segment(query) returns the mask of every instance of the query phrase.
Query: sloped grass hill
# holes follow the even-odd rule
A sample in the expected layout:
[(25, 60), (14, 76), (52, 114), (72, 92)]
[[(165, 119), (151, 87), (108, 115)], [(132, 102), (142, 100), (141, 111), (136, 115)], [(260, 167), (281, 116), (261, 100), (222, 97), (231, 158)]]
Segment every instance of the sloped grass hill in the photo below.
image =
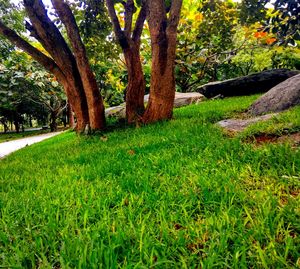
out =
[(300, 265), (300, 151), (287, 144), (267, 144), (257, 147), (253, 144), (245, 143), (238, 137), (229, 138), (213, 124), (217, 121), (244, 110), (257, 96), (210, 101), (175, 110), (174, 120), (135, 129), (131, 128), (121, 129), (90, 137), (80, 136), (70, 132), (21, 150), (0, 161), (0, 266), (6, 268), (244, 268), (294, 268)]

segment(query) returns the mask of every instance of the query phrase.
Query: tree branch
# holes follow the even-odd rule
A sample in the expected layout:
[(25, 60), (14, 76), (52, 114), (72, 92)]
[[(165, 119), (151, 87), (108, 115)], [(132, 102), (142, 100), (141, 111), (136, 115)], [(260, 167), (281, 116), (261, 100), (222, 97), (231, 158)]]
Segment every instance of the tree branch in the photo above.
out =
[(48, 52), (52, 57), (59, 67), (64, 71), (69, 71), (73, 69), (74, 58), (67, 44), (62, 36), (60, 32), (55, 25), (49, 18), (46, 10), (42, 0), (24, 0), (24, 5), (28, 15), (32, 24), (30, 28), (33, 35), (38, 37), (38, 40)]
[(113, 23), (114, 32), (117, 38), (120, 45), (121, 45), (122, 49), (125, 49), (129, 47), (129, 43), (124, 33), (121, 28), (120, 23), (115, 10), (113, 0), (106, 0), (106, 3), (108, 10), (109, 15), (111, 19), (112, 25)]
[(27, 53), (34, 59), (38, 62), (46, 69), (50, 72), (54, 74), (60, 81), (65, 79), (65, 78), (62, 72), (55, 62), (50, 58), (34, 47), (18, 35), (17, 33), (6, 26), (0, 21), (0, 34), (7, 38), (9, 41), (19, 48)]
[(168, 26), (169, 30), (177, 31), (176, 30), (179, 22), (180, 16), (180, 14), (182, 3), (183, 0), (173, 0), (172, 3), (170, 10), (168, 21)]
[(132, 24), (133, 14), (135, 9), (134, 2), (133, 0), (127, 0), (126, 4), (124, 5), (125, 11), (125, 25), (124, 32), (126, 37), (129, 38), (130, 38), (132, 28)]
[(85, 47), (81, 39), (79, 29), (73, 14), (69, 6), (62, 0), (51, 0), (52, 3), (59, 17), (66, 28), (67, 34), (74, 52), (76, 60), (77, 62), (77, 58), (81, 58), (85, 60), (84, 61), (88, 62), (88, 60), (86, 56), (86, 52)]
[(147, 15), (147, 5), (145, 1), (143, 1), (141, 9), (138, 16), (132, 36), (132, 40), (135, 42), (136, 42), (140, 43), (140, 40), (143, 29), (144, 23), (146, 19)]

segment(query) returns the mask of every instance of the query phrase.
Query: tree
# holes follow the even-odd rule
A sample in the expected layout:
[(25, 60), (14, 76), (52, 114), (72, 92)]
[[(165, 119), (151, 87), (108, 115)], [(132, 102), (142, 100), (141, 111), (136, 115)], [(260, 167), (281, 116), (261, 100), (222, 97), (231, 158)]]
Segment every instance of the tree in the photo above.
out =
[[(108, 10), (113, 26), (115, 35), (120, 46), (121, 46), (124, 56), (126, 64), (128, 76), (128, 83), (126, 91), (126, 117), (129, 123), (135, 122), (137, 120), (144, 114), (144, 103), (145, 83), (140, 54), (141, 36), (147, 13), (147, 8), (146, 1), (142, 1), (138, 16), (134, 26), (133, 23), (133, 16), (137, 9), (137, 3), (132, 0), (122, 1), (106, 0)], [(115, 5), (119, 2), (121, 2), (124, 8), (124, 30), (122, 30), (120, 22), (116, 12)]]
[[(108, 9), (114, 28), (115, 34), (124, 54), (128, 73), (128, 85), (126, 95), (126, 115), (129, 122), (140, 121), (147, 123), (165, 119), (170, 119), (172, 115), (175, 92), (175, 84), (174, 71), (177, 31), (181, 8), (182, 0), (164, 1), (165, 0), (139, 1), (134, 2), (133, 0), (121, 1), (106, 0)], [(150, 98), (144, 114), (144, 103), (145, 81), (141, 61), (140, 52), (141, 38), (143, 27), (146, 17), (148, 21), (151, 40), (152, 59), (152, 63), (150, 87)], [(117, 17), (115, 5), (120, 2), (123, 4), (125, 12), (124, 19), (124, 29), (122, 30), (119, 18)], [(133, 26), (133, 16), (137, 8), (139, 2), (140, 8), (134, 27)]]
[(46, 8), (41, 0), (24, 0), (25, 9), (31, 22), (26, 22), (26, 27), (30, 32), (32, 36), (38, 40), (50, 56), (47, 55), (32, 45), (13, 30), (0, 21), (0, 33), (16, 46), (25, 51), (50, 72), (54, 74), (57, 79), (63, 86), (71, 106), (75, 113), (77, 120), (77, 124), (76, 128), (80, 132), (84, 131), (87, 127), (93, 130), (103, 129), (105, 126), (104, 107), (101, 95), (87, 57), (84, 45), (81, 39), (80, 33), (73, 14), (69, 6), (64, 1), (58, 0), (51, 0), (56, 12), (65, 28), (71, 47), (71, 49), (54, 22), (49, 19)]
[(151, 40), (152, 58), (152, 62), (150, 88), (150, 95), (148, 104), (145, 112), (143, 116), (143, 122), (148, 123), (172, 118), (173, 107), (175, 94), (175, 79), (174, 72), (176, 51), (177, 29), (180, 17), (180, 13), (182, 4), (182, 0), (171, 0), (168, 5), (168, 1), (158, 0), (152, 0), (148, 2), (149, 13), (148, 16), (148, 21)]

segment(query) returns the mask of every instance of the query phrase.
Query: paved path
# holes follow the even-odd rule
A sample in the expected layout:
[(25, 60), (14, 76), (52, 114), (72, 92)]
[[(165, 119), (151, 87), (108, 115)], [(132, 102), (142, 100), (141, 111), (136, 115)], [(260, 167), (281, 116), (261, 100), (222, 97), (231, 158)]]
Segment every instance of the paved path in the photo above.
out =
[(49, 133), (35, 136), (19, 139), (7, 142), (0, 143), (0, 158), (2, 158), (8, 155), (13, 152), (18, 150), (22, 148), (41, 141), (57, 135), (63, 132), (55, 132), (53, 133)]

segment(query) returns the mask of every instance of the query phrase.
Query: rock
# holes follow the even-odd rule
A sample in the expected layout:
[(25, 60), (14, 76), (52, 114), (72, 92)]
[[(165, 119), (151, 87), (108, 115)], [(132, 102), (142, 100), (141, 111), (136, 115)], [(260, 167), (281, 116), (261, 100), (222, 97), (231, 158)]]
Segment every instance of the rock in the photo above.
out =
[(252, 104), (249, 109), (249, 112), (254, 115), (259, 115), (271, 112), (277, 112), (285, 110), (289, 108), (300, 104), (300, 74), (292, 77), (288, 79), (274, 87), (269, 91)]
[[(176, 108), (192, 104), (200, 102), (205, 98), (203, 95), (197, 92), (193, 92), (185, 93), (176, 92), (175, 95), (174, 103), (174, 107)], [(147, 103), (149, 99), (149, 94), (146, 94), (144, 98), (145, 103)]]
[[(177, 92), (175, 94), (174, 105), (175, 109), (176, 108), (196, 103), (201, 102), (204, 98), (205, 97), (201, 94), (196, 92), (185, 93), (181, 93)], [(126, 114), (125, 103), (124, 103), (120, 105), (119, 106), (107, 108), (105, 111), (105, 115), (108, 117), (126, 118), (125, 117)], [(149, 99), (149, 94), (144, 96), (144, 102), (147, 103)]]
[(185, 93), (176, 92), (175, 95), (174, 103), (174, 107), (176, 108), (184, 106), (201, 102), (205, 98), (204, 95), (201, 94), (197, 92), (193, 92)]
[(217, 125), (231, 132), (240, 132), (244, 130), (245, 128), (254, 123), (261, 121), (265, 121), (270, 119), (277, 115), (278, 114), (272, 113), (274, 114), (269, 114), (253, 118), (247, 119), (231, 119), (223, 120), (217, 123)]
[(126, 114), (126, 112), (125, 103), (122, 104), (118, 106), (107, 108), (105, 111), (105, 116), (108, 117), (125, 118)]
[(269, 91), (270, 89), (283, 81), (300, 73), (300, 71), (295, 70), (281, 69), (275, 69), (273, 70), (269, 70), (245, 76), (227, 80), (219, 82), (212, 82), (204, 85), (197, 89), (198, 92), (202, 93), (205, 97), (210, 98), (219, 95), (226, 97), (235, 96), (248, 95), (256, 93), (261, 93)]

